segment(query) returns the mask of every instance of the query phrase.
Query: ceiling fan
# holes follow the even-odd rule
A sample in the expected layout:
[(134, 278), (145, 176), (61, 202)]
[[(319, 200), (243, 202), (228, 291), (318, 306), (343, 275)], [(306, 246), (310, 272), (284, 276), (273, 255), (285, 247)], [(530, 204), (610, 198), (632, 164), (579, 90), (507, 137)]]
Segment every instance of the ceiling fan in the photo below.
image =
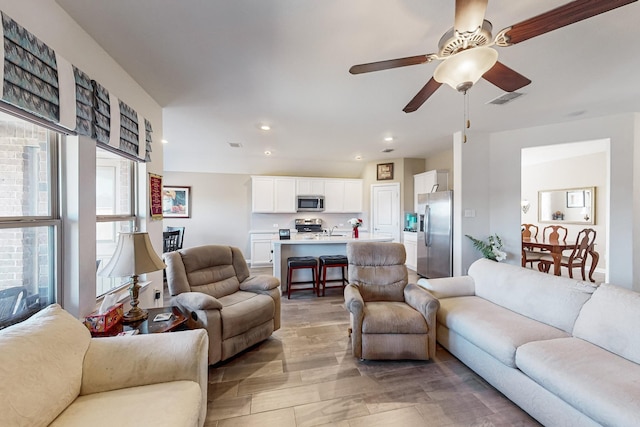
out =
[(576, 0), (554, 9), (503, 29), (492, 39), (492, 24), (484, 19), (488, 0), (456, 0), (454, 27), (448, 30), (441, 38), (438, 44), (438, 53), (433, 53), (351, 66), (349, 73), (358, 74), (426, 63), (436, 60), (442, 60), (429, 81), (402, 110), (407, 113), (416, 111), (444, 82), (460, 92), (464, 93), (481, 77), (505, 91), (512, 92), (530, 84), (531, 80), (497, 61), (498, 53), (492, 46), (507, 47), (540, 35), (631, 3), (638, 0)]

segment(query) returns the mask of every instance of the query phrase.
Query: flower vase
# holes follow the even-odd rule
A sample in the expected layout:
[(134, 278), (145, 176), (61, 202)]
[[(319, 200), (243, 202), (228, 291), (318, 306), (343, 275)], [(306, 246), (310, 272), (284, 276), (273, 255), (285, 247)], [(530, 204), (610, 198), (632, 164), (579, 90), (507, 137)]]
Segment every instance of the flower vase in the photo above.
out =
[(359, 236), (358, 227), (354, 227), (352, 233), (352, 237), (357, 239)]

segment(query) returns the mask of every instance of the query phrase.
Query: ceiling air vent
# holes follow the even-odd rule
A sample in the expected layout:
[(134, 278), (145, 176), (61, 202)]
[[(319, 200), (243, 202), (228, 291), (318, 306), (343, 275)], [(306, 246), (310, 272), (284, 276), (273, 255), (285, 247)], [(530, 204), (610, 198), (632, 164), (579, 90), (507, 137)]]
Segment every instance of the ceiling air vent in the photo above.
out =
[(513, 91), (515, 92), (508, 92), (486, 103), (488, 104), (499, 105), (503, 105), (514, 100), (515, 99), (525, 94), (523, 93), (517, 92)]
[(391, 148), (387, 148), (383, 150), (382, 149), (382, 153), (390, 153), (394, 151), (395, 150)]
[(230, 147), (235, 148), (241, 148), (242, 146), (242, 144), (240, 143), (235, 143), (231, 142), (229, 143), (228, 143)]

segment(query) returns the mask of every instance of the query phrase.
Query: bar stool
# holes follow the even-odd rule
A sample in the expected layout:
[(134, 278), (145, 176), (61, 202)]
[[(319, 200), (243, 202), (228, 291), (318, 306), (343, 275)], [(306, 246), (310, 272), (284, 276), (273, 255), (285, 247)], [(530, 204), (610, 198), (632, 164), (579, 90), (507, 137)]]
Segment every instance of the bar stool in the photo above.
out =
[[(289, 300), (292, 291), (307, 290), (311, 289), (319, 296), (319, 291), (317, 286), (318, 276), (318, 261), (315, 257), (307, 256), (302, 257), (291, 257), (287, 258), (287, 296)], [(292, 272), (299, 269), (311, 269), (312, 277), (312, 281), (292, 281)], [(305, 288), (292, 289), (292, 285), (296, 284), (313, 284), (312, 288), (305, 287)]]
[[(344, 287), (348, 282), (345, 276), (345, 268), (348, 268), (348, 261), (347, 256), (341, 255), (323, 255), (319, 257), (320, 269), (320, 278), (318, 282), (318, 295), (322, 289), (322, 296), (325, 296), (326, 282), (341, 282), (341, 286), (329, 286), (330, 288), (335, 287)], [(327, 280), (327, 268), (337, 268), (341, 268), (342, 279), (335, 279)]]

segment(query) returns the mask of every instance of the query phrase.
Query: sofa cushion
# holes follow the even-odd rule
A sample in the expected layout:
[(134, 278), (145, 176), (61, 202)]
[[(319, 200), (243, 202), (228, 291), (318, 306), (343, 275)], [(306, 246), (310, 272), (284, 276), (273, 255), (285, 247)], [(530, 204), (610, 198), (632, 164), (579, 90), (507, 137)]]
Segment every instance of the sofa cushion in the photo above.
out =
[(200, 386), (196, 382), (190, 381), (175, 381), (170, 382), (122, 389), (80, 396), (52, 423), (50, 427), (111, 427), (118, 424), (141, 425), (160, 427), (165, 426), (169, 427), (182, 426), (194, 427), (198, 425), (198, 419), (202, 399)]
[(516, 348), (530, 341), (550, 339), (569, 336), (566, 332), (528, 318), (479, 297), (470, 296), (466, 297), (448, 298), (440, 300), (440, 308), (436, 317), (437, 321), (494, 357), (509, 367), (515, 367)]
[(640, 366), (581, 339), (571, 337), (567, 338), (528, 343), (518, 348), (516, 356), (517, 368), (543, 387), (602, 425), (633, 426), (639, 424), (640, 402)]
[(640, 303), (640, 293), (609, 284), (602, 284), (595, 292), (589, 301), (584, 305), (576, 322), (573, 335), (595, 344), (603, 348), (628, 359), (636, 363), (640, 363)]
[(228, 246), (208, 245), (181, 250), (180, 253), (189, 284), (192, 291), (202, 292), (213, 296), (217, 298), (230, 294), (239, 290), (239, 285), (240, 281), (237, 276), (234, 264), (234, 259), (232, 248)]
[(91, 339), (88, 329), (79, 321), (56, 304), (42, 310), (23, 322), (0, 331), (0, 397), (0, 412), (4, 425), (17, 426), (46, 426), (58, 416), (79, 394), (81, 385), (83, 360)]
[(474, 278), (476, 295), (517, 313), (571, 333), (576, 319), (583, 305), (590, 297), (596, 288), (593, 284), (540, 272), (518, 266), (499, 263), (485, 259), (481, 259), (472, 264), (468, 273)]
[(364, 316), (362, 326), (362, 333), (367, 334), (428, 334), (428, 329), (426, 321), (422, 314), (407, 304), (402, 302), (367, 302), (364, 307)]
[(275, 304), (273, 300), (270, 296), (262, 294), (258, 294), (250, 292), (239, 291), (233, 294), (219, 298), (220, 303), (224, 306), (221, 311), (222, 325), (222, 339), (225, 340), (243, 333), (274, 318), (275, 308)]

